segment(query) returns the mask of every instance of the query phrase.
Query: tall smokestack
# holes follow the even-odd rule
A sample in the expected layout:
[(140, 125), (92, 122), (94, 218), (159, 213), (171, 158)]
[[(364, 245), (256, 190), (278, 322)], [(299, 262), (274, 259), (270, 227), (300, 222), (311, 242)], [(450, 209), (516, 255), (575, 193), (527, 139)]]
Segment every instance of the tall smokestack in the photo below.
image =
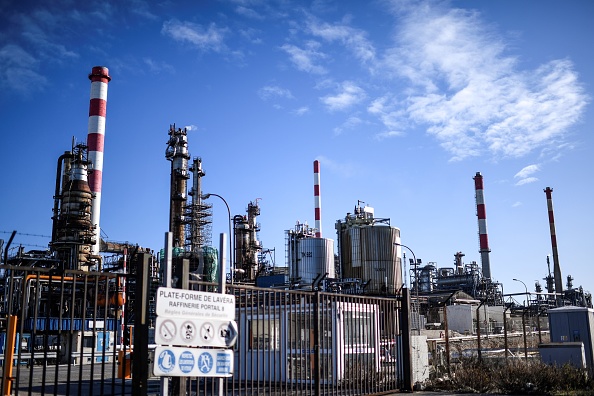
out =
[(320, 239), (322, 235), (321, 214), (321, 208), (320, 185), (320, 164), (318, 160), (315, 160), (313, 164), (314, 166), (314, 189), (315, 211), (315, 224), (316, 232), (315, 236)]
[(553, 189), (547, 186), (544, 190), (547, 200), (548, 213), (550, 229), (551, 241), (553, 257), (553, 261), (554, 269), (553, 268), (555, 287), (555, 293), (563, 293), (563, 284), (560, 266), (559, 262), (557, 245), (555, 228), (553, 208), (552, 197), (552, 193)]
[(92, 253), (98, 256), (100, 245), (100, 214), (103, 162), (106, 108), (108, 83), (111, 79), (108, 68), (100, 66), (92, 67), (92, 72), (88, 76), (91, 82), (87, 145), (88, 147), (88, 159), (92, 167), (92, 171), (88, 177), (88, 181), (91, 191), (95, 196), (91, 208), (91, 220), (96, 232), (96, 241), (92, 248)]
[(490, 257), (489, 255), (490, 251), (488, 241), (485, 204), (484, 199), (483, 178), (480, 172), (477, 172), (474, 178), (475, 184), (477, 219), (478, 217), (479, 240), (482, 268), (483, 278), (491, 278), (490, 261)]

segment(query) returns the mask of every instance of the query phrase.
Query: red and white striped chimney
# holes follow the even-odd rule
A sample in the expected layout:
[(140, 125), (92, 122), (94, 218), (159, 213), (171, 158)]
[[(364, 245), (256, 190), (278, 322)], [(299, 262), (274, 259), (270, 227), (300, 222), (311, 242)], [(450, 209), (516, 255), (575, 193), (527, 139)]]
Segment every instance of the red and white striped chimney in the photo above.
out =
[(322, 235), (321, 214), (321, 208), (320, 185), (320, 164), (318, 160), (315, 160), (313, 164), (314, 166), (314, 190), (315, 212), (315, 224), (316, 232), (315, 236), (320, 239)]
[(553, 189), (547, 186), (544, 191), (546, 195), (551, 239), (553, 257), (554, 271), (555, 293), (563, 293), (563, 284), (561, 271), (559, 262), (557, 244), (555, 226), (553, 208), (552, 197), (552, 193)]
[(480, 172), (477, 172), (474, 178), (475, 184), (476, 209), (477, 213), (479, 234), (479, 243), (480, 247), (479, 252), (481, 254), (482, 272), (484, 278), (491, 278), (490, 261), (490, 257), (489, 255), (490, 251), (488, 241), (486, 217), (486, 211), (484, 199), (483, 177)]
[(100, 66), (92, 67), (92, 72), (88, 76), (91, 81), (90, 102), (89, 111), (87, 144), (88, 148), (88, 159), (92, 165), (92, 171), (89, 176), (89, 184), (91, 192), (95, 194), (91, 209), (91, 221), (94, 226), (97, 237), (96, 242), (92, 250), (95, 255), (99, 254), (100, 240), (100, 214), (103, 160), (106, 110), (108, 82), (112, 79), (110, 78), (108, 68)]

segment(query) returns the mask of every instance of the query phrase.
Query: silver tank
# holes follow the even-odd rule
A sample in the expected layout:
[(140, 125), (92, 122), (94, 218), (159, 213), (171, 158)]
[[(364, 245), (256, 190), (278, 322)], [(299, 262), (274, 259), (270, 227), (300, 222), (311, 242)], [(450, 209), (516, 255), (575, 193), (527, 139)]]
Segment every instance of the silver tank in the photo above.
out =
[(396, 294), (402, 288), (401, 261), (399, 254), (399, 247), (396, 243), (400, 244), (400, 229), (385, 225), (363, 225), (351, 227), (338, 227), (340, 255), (342, 268), (342, 278), (357, 278), (368, 283), (364, 290), (365, 294)]
[(292, 280), (300, 279), (299, 283), (301, 287), (310, 287), (315, 278), (319, 275), (323, 275), (327, 273), (327, 278), (335, 278), (334, 261), (334, 240), (325, 238), (301, 238), (295, 234), (289, 241), (290, 261), (290, 275)]

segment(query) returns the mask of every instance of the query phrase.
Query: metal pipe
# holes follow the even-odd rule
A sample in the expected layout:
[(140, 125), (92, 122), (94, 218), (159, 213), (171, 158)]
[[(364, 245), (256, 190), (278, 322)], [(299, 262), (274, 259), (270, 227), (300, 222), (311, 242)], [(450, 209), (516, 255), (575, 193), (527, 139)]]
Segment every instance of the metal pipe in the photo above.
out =
[[(230, 255), (229, 259), (230, 267), (231, 280), (231, 284), (235, 283), (234, 282), (235, 269), (233, 265), (232, 246), (233, 235), (231, 231), (232, 231), (232, 224), (231, 213), (230, 208), (226, 200), (220, 195), (213, 193), (209, 193), (202, 196), (203, 199), (207, 199), (211, 196), (215, 196), (221, 199), (224, 203), (227, 209), (228, 213), (229, 236), (230, 240), (229, 247)], [(219, 264), (224, 266), (224, 263)]]
[(56, 239), (56, 234), (58, 215), (59, 205), (61, 192), (62, 172), (62, 163), (64, 159), (73, 157), (73, 153), (67, 151), (59, 157), (57, 163), (56, 180), (55, 185), (54, 202), (52, 222), (52, 229), (51, 242), (54, 242)]

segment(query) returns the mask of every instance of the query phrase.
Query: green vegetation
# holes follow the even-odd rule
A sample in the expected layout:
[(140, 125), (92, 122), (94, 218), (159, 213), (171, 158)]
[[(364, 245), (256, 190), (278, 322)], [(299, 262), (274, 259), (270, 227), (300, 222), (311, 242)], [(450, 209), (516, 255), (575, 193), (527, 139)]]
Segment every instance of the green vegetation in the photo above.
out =
[(594, 395), (594, 379), (588, 376), (587, 371), (569, 365), (559, 366), (551, 366), (538, 361), (513, 360), (490, 362), (480, 362), (475, 358), (464, 358), (453, 369), (450, 379), (436, 379), (426, 386), (426, 390), (441, 391), (445, 390), (474, 393), (491, 393), (520, 395), (524, 394), (541, 395)]

